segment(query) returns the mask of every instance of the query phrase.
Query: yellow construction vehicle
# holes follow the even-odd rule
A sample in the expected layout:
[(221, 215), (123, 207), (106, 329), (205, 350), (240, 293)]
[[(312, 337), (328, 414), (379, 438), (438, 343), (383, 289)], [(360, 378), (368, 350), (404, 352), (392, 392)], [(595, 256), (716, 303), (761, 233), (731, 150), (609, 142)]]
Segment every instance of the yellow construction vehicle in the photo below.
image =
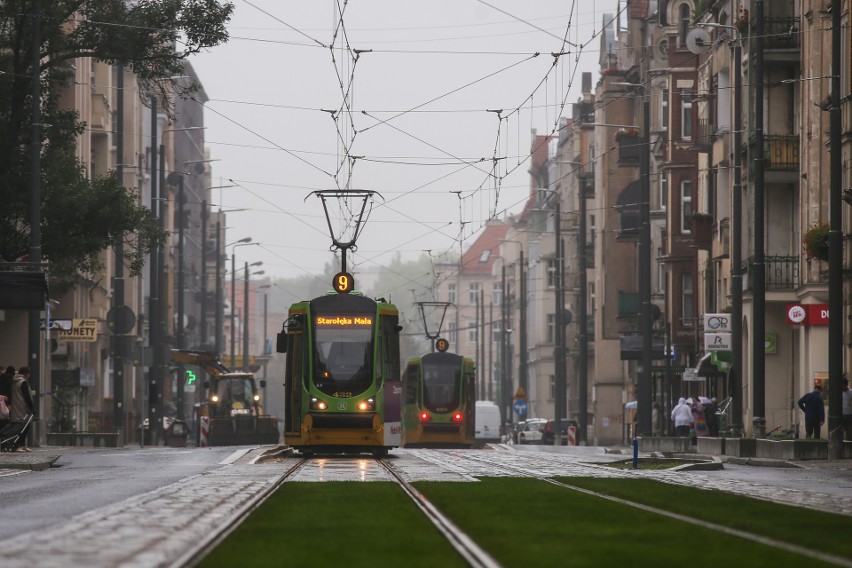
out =
[[(252, 372), (232, 372), (211, 352), (172, 349), (170, 358), (173, 363), (195, 365), (204, 369), (210, 377), (203, 384), (205, 391), (205, 400), (198, 408), (199, 434), (198, 439), (199, 445), (220, 446), (232, 445), (277, 444), (280, 439), (277, 418), (264, 414), (257, 382)], [(258, 385), (262, 388), (266, 386), (264, 380), (260, 380)]]

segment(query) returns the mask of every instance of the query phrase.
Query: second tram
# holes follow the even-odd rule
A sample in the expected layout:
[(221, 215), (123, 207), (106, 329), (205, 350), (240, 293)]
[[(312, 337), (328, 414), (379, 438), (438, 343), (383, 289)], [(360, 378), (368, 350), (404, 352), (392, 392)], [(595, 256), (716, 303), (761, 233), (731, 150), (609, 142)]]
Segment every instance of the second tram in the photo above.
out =
[[(475, 443), (475, 406), (476, 396), (475, 365), (472, 359), (453, 353), (446, 352), (446, 340), (438, 339), (439, 351), (423, 355), (409, 360), (403, 378), (404, 397), (402, 443), (403, 447), (473, 447)], [(442, 341), (444, 350), (440, 349)]]

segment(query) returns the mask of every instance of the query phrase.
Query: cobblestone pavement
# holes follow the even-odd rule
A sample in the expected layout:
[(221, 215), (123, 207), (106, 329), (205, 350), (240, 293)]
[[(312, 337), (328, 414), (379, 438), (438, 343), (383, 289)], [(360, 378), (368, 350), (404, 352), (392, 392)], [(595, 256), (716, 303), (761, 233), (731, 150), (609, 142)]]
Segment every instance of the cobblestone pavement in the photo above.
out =
[[(257, 496), (273, 487), (296, 460), (292, 458), (256, 463), (261, 451), (257, 451), (236, 462), (203, 474), (192, 476), (154, 491), (79, 515), (66, 523), (22, 536), (3, 545), (3, 567), (61, 567), (81, 565), (94, 568), (182, 566), (188, 551), (215, 532), (252, 503)], [(566, 476), (647, 477), (666, 482), (720, 490), (789, 504), (852, 515), (852, 490), (846, 489), (833, 494), (726, 477), (724, 472), (680, 472), (661, 470), (619, 470), (603, 466), (605, 462), (628, 459), (625, 455), (605, 454), (602, 449), (584, 448), (573, 453), (522, 450), (506, 446), (492, 446), (490, 450), (474, 451), (396, 450), (391, 453), (391, 463), (411, 481), (427, 480), (473, 482), (480, 476), (512, 475), (537, 477)], [(387, 474), (370, 458), (352, 460), (353, 458), (314, 458), (298, 471), (292, 481), (369, 480), (388, 480)], [(0, 476), (29, 474), (24, 470), (0, 469)]]

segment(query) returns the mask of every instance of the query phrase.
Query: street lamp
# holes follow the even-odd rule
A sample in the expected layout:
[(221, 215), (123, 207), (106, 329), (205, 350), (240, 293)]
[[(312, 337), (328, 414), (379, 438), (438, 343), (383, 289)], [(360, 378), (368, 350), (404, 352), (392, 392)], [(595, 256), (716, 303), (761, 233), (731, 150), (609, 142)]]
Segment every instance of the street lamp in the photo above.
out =
[[(235, 368), (235, 351), (236, 347), (235, 342), (235, 304), (236, 298), (235, 281), (236, 268), (235, 264), (236, 248), (240, 246), (250, 246), (260, 244), (252, 242), (234, 244), (231, 257), (232, 262), (231, 271), (231, 296), (230, 319), (231, 326), (230, 333), (230, 364), (231, 368)], [(262, 261), (258, 261), (247, 266), (258, 266), (262, 265)]]
[(730, 392), (732, 396), (732, 420), (731, 429), (739, 431), (743, 430), (740, 422), (743, 413), (742, 400), (742, 321), (743, 317), (742, 254), (742, 195), (741, 172), (742, 120), (741, 33), (735, 26), (713, 23), (702, 23), (707, 27), (729, 30), (735, 35), (730, 44), (732, 52), (734, 91), (733, 118), (733, 177), (731, 204), (731, 215), (732, 219), (730, 264), (731, 280), (731, 315), (732, 319), (731, 336), (732, 363), (730, 373)]
[[(519, 388), (526, 392), (528, 385), (527, 377), (528, 373), (527, 368), (527, 340), (526, 317), (526, 268), (524, 262), (524, 257), (523, 242), (517, 240), (501, 239), (500, 243), (512, 243), (520, 245), (519, 260), (520, 273), (519, 310), (520, 314), (519, 323)], [(503, 289), (503, 296), (505, 300), (508, 297), (507, 290)], [(511, 392), (507, 392), (508, 400), (511, 400)], [(511, 390), (511, 384), (508, 389)]]
[[(249, 284), (250, 272), (248, 268), (249, 265), (246, 261), (244, 269), (244, 300), (242, 324), (243, 328), (243, 353), (242, 368), (244, 372), (249, 370), (248, 360), (249, 358), (249, 327), (248, 323), (249, 319)], [(252, 272), (251, 275), (259, 275), (266, 274), (264, 270)], [(262, 261), (254, 264), (261, 265)]]

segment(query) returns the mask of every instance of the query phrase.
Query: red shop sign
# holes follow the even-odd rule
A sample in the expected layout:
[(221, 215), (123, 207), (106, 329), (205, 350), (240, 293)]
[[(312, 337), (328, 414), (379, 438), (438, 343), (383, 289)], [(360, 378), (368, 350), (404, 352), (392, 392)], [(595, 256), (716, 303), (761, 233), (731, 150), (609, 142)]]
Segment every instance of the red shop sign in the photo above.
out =
[(786, 320), (789, 325), (828, 325), (829, 317), (829, 311), (828, 304), (787, 304), (786, 309)]

